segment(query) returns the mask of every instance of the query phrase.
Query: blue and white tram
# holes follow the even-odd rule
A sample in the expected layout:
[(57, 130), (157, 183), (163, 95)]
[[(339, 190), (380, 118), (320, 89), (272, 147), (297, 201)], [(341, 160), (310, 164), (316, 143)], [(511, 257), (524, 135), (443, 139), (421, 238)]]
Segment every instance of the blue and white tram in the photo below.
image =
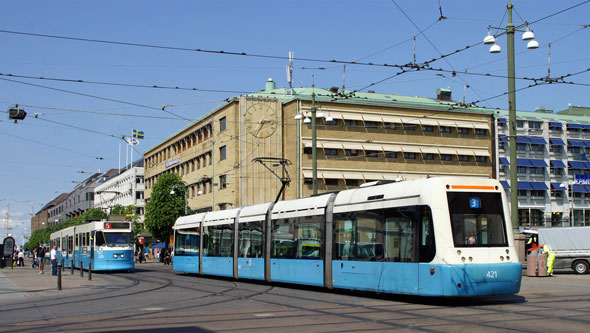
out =
[(309, 285), (387, 293), (438, 296), (465, 296), (514, 294), (519, 292), (522, 270), (515, 247), (504, 192), (499, 182), (491, 179), (460, 177), (438, 177), (383, 184), (369, 183), (355, 189), (308, 198), (249, 206), (180, 217), (174, 227), (175, 242), (173, 267), (176, 271)]
[(63, 229), (56, 232), (52, 233), (50, 237), (52, 245), (56, 244), (58, 255), (58, 261), (63, 260), (66, 267), (82, 268), (86, 270), (90, 268), (94, 271), (132, 271), (135, 269), (134, 262), (134, 247), (133, 224), (129, 222), (118, 222), (102, 221), (100, 222), (91, 222)]

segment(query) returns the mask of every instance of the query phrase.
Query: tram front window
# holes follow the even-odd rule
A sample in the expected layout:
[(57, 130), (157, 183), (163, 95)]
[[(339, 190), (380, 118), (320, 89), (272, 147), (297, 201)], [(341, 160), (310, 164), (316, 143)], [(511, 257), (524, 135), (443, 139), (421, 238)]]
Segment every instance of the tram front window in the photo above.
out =
[(105, 232), (98, 231), (96, 234), (96, 246), (122, 247), (126, 247), (133, 244), (133, 234), (130, 232)]
[(455, 247), (496, 247), (508, 245), (505, 224), (503, 208), (501, 196), (499, 193), (478, 193), (456, 192), (449, 192), (448, 196), (449, 210)]

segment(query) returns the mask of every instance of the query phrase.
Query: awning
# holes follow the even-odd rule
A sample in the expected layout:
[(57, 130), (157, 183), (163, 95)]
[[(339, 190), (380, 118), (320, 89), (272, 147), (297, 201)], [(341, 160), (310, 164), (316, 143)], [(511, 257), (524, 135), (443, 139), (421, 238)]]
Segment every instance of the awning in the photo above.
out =
[(539, 144), (546, 145), (547, 143), (547, 142), (544, 138), (540, 137), (529, 137), (530, 142), (533, 144)]
[(357, 143), (345, 142), (343, 144), (344, 149), (360, 150), (364, 150), (363, 146), (361, 143)]
[(549, 122), (549, 126), (552, 127), (556, 127), (561, 128), (563, 127), (562, 123), (558, 122)]
[(426, 126), (438, 126), (438, 122), (436, 120), (430, 119), (420, 119), (420, 121), (421, 125)]
[(455, 149), (445, 148), (438, 148), (438, 149), (441, 155), (442, 154), (456, 155), (457, 153)]
[(384, 116), (380, 118), (382, 118), (383, 122), (388, 123), (396, 123), (400, 124), (401, 122), (401, 118), (391, 117)]
[(456, 123), (451, 121), (449, 121), (439, 120), (438, 122), (439, 126), (444, 127), (456, 127)]
[(583, 125), (583, 129), (590, 129), (590, 125)]
[(379, 144), (365, 143), (362, 144), (364, 150), (367, 151), (381, 151), (383, 150), (383, 146)]
[(439, 154), (439, 152), (437, 148), (427, 147), (429, 148), (423, 147), (420, 148), (420, 149), (423, 154)]
[(575, 169), (587, 169), (587, 165), (583, 162), (577, 161), (568, 161), (569, 167)]
[(321, 177), (325, 179), (343, 179), (343, 176), (341, 172), (337, 171), (321, 171)]
[(505, 135), (499, 134), (498, 137), (499, 141), (504, 142), (509, 142), (509, 140), (507, 136)]
[(469, 156), (474, 155), (474, 154), (473, 150), (465, 149), (457, 149), (457, 154), (460, 155), (465, 155)]
[(566, 186), (561, 183), (552, 182), (551, 184), (551, 188), (554, 190), (560, 190), (564, 191), (566, 190)]
[(420, 120), (416, 118), (402, 118), (401, 120), (404, 125), (420, 125)]
[(498, 119), (498, 123), (506, 123), (507, 121), (507, 119), (505, 118), (498, 118), (497, 121)]
[(382, 117), (374, 115), (367, 115), (363, 114), (362, 117), (364, 121), (379, 122), (379, 123), (383, 121)]
[(362, 115), (355, 113), (342, 113), (342, 118), (346, 120), (354, 120), (363, 121), (363, 119)]
[(517, 136), (516, 138), (516, 142), (519, 143), (531, 143), (531, 140), (527, 137)]
[(572, 185), (572, 191), (575, 192), (590, 193), (590, 186), (586, 185), (581, 185), (576, 184)]
[(547, 163), (543, 160), (535, 159), (530, 159), (531, 166), (536, 167), (548, 167)]
[(584, 147), (587, 145), (581, 140), (575, 140), (571, 139), (567, 141), (570, 146), (580, 147)]
[(393, 145), (383, 145), (382, 147), (384, 151), (389, 152), (401, 152), (402, 150), (401, 146)]
[(583, 125), (577, 124), (572, 124), (568, 123), (567, 126), (567, 128), (572, 128), (583, 129)]
[(489, 130), (489, 127), (487, 123), (473, 123), (473, 127), (476, 129), (482, 129)]
[(507, 181), (500, 181), (500, 182), (502, 185), (504, 189), (509, 189), (510, 187), (510, 186)]
[(344, 179), (351, 179), (364, 180), (364, 177), (362, 173), (358, 172), (342, 172)]
[(550, 143), (554, 145), (565, 145), (565, 143), (562, 139), (556, 138), (550, 138)]
[(416, 146), (401, 146), (401, 148), (403, 152), (416, 153), (421, 153), (420, 147)]
[(551, 160), (550, 163), (551, 167), (560, 168), (564, 168), (566, 167), (564, 163), (562, 161), (558, 160)]
[(321, 146), (326, 149), (343, 149), (342, 143), (332, 142), (321, 142)]
[(526, 159), (517, 159), (517, 166), (531, 166), (530, 160)]
[(543, 182), (530, 182), (530, 184), (533, 190), (548, 190), (548, 189), (547, 185)]
[(510, 164), (507, 158), (503, 157), (501, 157), (499, 158), (500, 164), (505, 165), (510, 165)]
[(518, 189), (527, 190), (531, 190), (532, 188), (530, 184), (530, 182), (518, 182)]
[(490, 157), (490, 155), (488, 151), (486, 150), (474, 150), (474, 154), (477, 156), (481, 156)]

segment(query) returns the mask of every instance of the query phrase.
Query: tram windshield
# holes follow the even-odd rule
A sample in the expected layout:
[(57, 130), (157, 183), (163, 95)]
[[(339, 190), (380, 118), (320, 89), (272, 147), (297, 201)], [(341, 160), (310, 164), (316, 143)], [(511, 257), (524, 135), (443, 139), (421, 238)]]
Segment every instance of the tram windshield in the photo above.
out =
[(121, 247), (127, 247), (133, 244), (133, 232), (109, 232), (97, 231), (95, 236), (96, 242), (96, 246)]
[(499, 193), (479, 193), (457, 192), (449, 192), (448, 196), (449, 210), (455, 247), (499, 247), (508, 245), (505, 224), (503, 208), (501, 196)]

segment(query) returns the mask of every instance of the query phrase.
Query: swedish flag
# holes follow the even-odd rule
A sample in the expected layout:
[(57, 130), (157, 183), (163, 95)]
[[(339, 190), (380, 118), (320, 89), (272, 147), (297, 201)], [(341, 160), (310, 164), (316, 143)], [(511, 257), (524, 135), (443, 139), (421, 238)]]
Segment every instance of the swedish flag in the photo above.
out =
[(133, 138), (142, 139), (144, 138), (144, 133), (143, 131), (139, 131), (135, 129), (133, 129)]

